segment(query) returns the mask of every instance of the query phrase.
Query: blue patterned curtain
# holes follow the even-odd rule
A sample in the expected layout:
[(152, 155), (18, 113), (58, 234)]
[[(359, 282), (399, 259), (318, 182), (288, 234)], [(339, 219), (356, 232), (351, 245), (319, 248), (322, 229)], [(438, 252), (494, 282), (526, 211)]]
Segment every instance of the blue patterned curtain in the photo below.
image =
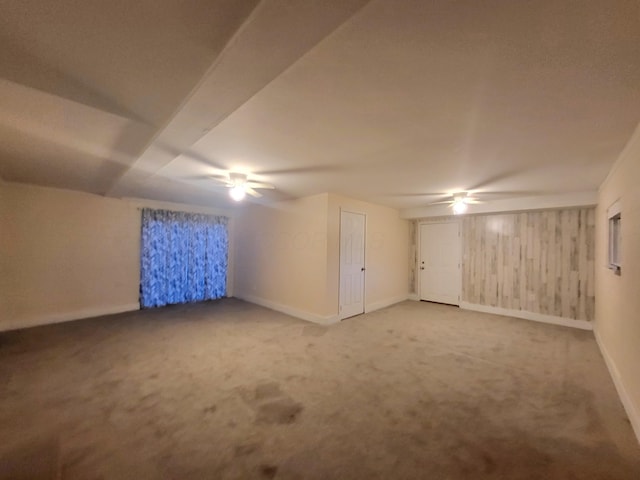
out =
[(226, 292), (227, 263), (228, 255), (228, 239), (227, 218), (205, 215), (144, 208), (142, 212), (141, 271), (141, 287), (140, 302), (142, 308), (153, 307), (221, 298)]

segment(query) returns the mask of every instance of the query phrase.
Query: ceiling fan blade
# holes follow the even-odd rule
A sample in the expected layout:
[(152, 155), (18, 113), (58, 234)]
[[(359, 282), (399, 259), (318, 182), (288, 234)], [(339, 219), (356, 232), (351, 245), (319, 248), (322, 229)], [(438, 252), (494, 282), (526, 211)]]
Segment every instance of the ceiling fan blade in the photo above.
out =
[(234, 186), (234, 183), (233, 183), (227, 179), (211, 177), (207, 177), (206, 180), (214, 185), (219, 186), (229, 187), (230, 188)]
[(548, 192), (540, 191), (535, 191), (531, 190), (527, 191), (526, 190), (518, 191), (479, 191), (475, 190), (470, 192), (474, 196), (479, 195), (489, 197), (504, 197), (502, 196), (512, 197), (535, 196), (548, 194)]
[(480, 200), (471, 198), (466, 198), (464, 202), (468, 204), (481, 204), (486, 202)]
[(178, 177), (175, 179), (183, 182), (187, 182), (193, 185), (197, 182), (200, 187), (209, 188), (229, 188), (234, 185), (226, 180), (216, 178), (212, 178), (208, 175), (192, 175), (190, 176), (184, 176)]
[(444, 193), (387, 193), (389, 194), (384, 194), (384, 196), (391, 197), (420, 197), (435, 196), (448, 197), (451, 195)]
[(266, 183), (250, 181), (245, 183), (246, 186), (251, 188), (268, 189), (276, 189), (273, 185)]
[(481, 190), (503, 181), (522, 172), (514, 170), (507, 171), (501, 172), (490, 177), (486, 178), (478, 183), (473, 185), (469, 189), (469, 191)]
[(222, 180), (229, 181), (229, 177), (227, 174), (219, 173), (212, 173), (204, 175), (203, 176), (203, 177)]
[(204, 180), (208, 180), (210, 179), (209, 175), (189, 175), (187, 176), (180, 176), (179, 178), (182, 180), (194, 181), (196, 180), (200, 181)]
[(259, 198), (263, 195), (252, 188), (248, 186), (245, 186), (245, 192), (255, 198)]
[(314, 173), (325, 172), (329, 172), (341, 170), (345, 168), (340, 165), (319, 165), (315, 166), (292, 168), (288, 168), (268, 170), (263, 170), (254, 172), (255, 174), (260, 175), (269, 175), (292, 174)]
[(442, 200), (444, 201), (430, 202), (428, 205), (448, 204), (452, 204), (454, 203), (450, 200)]

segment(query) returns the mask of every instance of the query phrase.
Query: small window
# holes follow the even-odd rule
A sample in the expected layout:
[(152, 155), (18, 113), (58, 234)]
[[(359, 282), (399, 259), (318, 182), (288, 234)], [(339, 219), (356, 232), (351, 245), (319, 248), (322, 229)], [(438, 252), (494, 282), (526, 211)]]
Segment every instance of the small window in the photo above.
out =
[(620, 202), (618, 201), (609, 208), (607, 212), (609, 227), (609, 232), (608, 267), (618, 275), (621, 275), (621, 213)]

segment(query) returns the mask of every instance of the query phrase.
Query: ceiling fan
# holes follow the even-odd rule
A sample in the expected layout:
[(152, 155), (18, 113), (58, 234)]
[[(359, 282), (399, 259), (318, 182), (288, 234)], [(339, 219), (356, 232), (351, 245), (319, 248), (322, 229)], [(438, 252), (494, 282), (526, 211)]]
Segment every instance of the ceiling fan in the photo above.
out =
[(470, 204), (479, 204), (499, 199), (528, 196), (536, 196), (545, 194), (547, 192), (539, 191), (502, 191), (498, 190), (496, 191), (478, 190), (468, 190), (431, 193), (408, 193), (400, 194), (396, 193), (392, 196), (425, 197), (439, 197), (439, 199), (425, 204), (427, 206), (447, 204), (452, 208), (454, 214), (461, 214), (466, 212)]
[(428, 205), (449, 204), (449, 207), (453, 209), (453, 213), (457, 215), (462, 214), (466, 212), (469, 204), (474, 204), (483, 203), (482, 201), (472, 196), (471, 192), (463, 192), (450, 193), (451, 198), (447, 200), (443, 200), (429, 203)]
[(241, 201), (248, 194), (255, 198), (259, 198), (263, 195), (256, 189), (274, 189), (274, 185), (249, 180), (248, 174), (237, 172), (229, 172), (225, 174), (211, 174), (206, 176), (206, 178), (219, 182), (217, 186), (221, 186), (230, 189), (229, 193), (231, 198), (236, 201)]

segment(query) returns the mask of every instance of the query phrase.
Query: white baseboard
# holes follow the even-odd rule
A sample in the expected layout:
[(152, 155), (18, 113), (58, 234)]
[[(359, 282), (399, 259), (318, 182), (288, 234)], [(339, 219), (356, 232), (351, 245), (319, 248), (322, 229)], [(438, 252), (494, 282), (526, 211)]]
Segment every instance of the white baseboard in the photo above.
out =
[(338, 315), (323, 316), (309, 312), (301, 310), (252, 295), (241, 293), (237, 293), (233, 296), (239, 299), (265, 307), (288, 315), (297, 318), (318, 324), (327, 325), (338, 323), (339, 321)]
[(45, 315), (38, 316), (20, 320), (12, 320), (0, 323), (0, 331), (5, 331), (51, 324), (102, 316), (138, 310), (140, 309), (139, 303), (132, 303), (116, 306), (87, 308), (68, 312)]
[(596, 327), (594, 330), (595, 338), (608, 369), (622, 403), (629, 419), (637, 440), (640, 444), (640, 406), (635, 405), (632, 398), (627, 391), (625, 387), (621, 376), (614, 362), (602, 340)]
[[(239, 294), (235, 293), (234, 297), (252, 303), (304, 320), (323, 325), (330, 325), (340, 322), (339, 315), (335, 315), (323, 316), (278, 303), (259, 297), (242, 293)], [(380, 301), (370, 303), (365, 306), (365, 313), (367, 313), (382, 309), (400, 302), (407, 300), (408, 296), (405, 294)]]
[(416, 301), (420, 301), (420, 297), (419, 294), (415, 293), (410, 293), (408, 296), (408, 300)]
[(476, 304), (465, 302), (460, 302), (460, 308), (475, 311), (519, 318), (545, 323), (570, 327), (586, 330), (593, 330), (592, 323), (584, 320), (578, 320), (526, 311), (501, 308)]
[(365, 313), (367, 313), (382, 309), (401, 302), (408, 299), (408, 294), (405, 294), (394, 297), (380, 301), (370, 303), (365, 306)]

